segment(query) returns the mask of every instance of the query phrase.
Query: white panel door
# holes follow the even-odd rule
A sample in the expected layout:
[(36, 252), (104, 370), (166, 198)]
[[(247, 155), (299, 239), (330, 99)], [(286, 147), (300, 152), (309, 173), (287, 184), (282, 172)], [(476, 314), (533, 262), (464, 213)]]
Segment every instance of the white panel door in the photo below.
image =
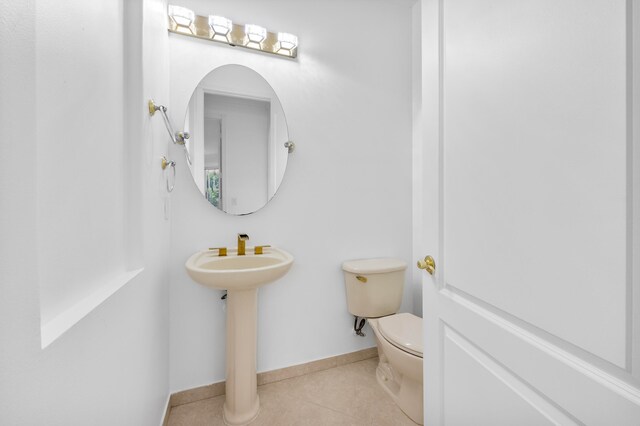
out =
[(422, 111), (423, 145), (417, 152), (421, 157), (419, 256), (432, 255), (437, 263), (435, 275), (423, 274), (423, 312), (425, 324), (425, 425), (533, 425), (556, 424), (640, 425), (640, 178), (640, 77), (640, 0), (422, 0)]

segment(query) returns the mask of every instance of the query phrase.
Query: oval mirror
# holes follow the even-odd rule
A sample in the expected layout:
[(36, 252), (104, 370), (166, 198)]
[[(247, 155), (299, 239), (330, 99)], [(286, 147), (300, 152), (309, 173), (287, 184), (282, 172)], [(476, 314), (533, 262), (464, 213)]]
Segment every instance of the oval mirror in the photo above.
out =
[(192, 94), (186, 113), (184, 129), (191, 134), (185, 145), (187, 152), (189, 168), (194, 181), (200, 191), (212, 205), (229, 214), (242, 215), (253, 213), (267, 204), (275, 194), (282, 181), (286, 168), (290, 146), (286, 121), (283, 109), (274, 90), (262, 76), (250, 68), (239, 65), (225, 65), (213, 70), (202, 79)]

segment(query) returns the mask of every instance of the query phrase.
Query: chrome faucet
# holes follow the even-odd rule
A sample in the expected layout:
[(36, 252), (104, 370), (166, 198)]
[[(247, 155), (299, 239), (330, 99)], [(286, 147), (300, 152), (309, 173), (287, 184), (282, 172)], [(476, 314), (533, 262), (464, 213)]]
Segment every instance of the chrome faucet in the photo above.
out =
[(249, 241), (249, 236), (246, 234), (238, 234), (238, 241), (237, 254), (238, 256), (245, 255), (245, 243), (248, 239)]

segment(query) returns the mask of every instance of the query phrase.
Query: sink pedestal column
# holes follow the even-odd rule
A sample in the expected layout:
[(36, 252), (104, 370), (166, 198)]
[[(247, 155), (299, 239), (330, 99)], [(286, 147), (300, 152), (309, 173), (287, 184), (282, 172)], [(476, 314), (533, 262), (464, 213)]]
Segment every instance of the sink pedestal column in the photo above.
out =
[(247, 290), (227, 290), (226, 358), (226, 398), (223, 408), (224, 422), (229, 425), (245, 425), (257, 416), (259, 409), (259, 401), (257, 392), (256, 350), (257, 341), (257, 289)]

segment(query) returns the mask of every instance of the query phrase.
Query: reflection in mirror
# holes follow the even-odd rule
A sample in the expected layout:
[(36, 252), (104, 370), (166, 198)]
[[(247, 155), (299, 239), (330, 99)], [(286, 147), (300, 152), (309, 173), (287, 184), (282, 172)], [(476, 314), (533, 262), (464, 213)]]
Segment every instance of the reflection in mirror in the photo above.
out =
[(191, 161), (190, 169), (193, 179), (200, 191), (212, 205), (230, 214), (241, 215), (252, 213), (264, 206), (275, 194), (283, 179), (288, 159), (288, 150), (285, 144), (288, 140), (288, 131), (284, 112), (275, 92), (262, 76), (249, 68), (238, 65), (225, 65), (214, 70), (204, 77), (193, 93), (187, 109), (184, 128), (191, 136), (186, 145)]

